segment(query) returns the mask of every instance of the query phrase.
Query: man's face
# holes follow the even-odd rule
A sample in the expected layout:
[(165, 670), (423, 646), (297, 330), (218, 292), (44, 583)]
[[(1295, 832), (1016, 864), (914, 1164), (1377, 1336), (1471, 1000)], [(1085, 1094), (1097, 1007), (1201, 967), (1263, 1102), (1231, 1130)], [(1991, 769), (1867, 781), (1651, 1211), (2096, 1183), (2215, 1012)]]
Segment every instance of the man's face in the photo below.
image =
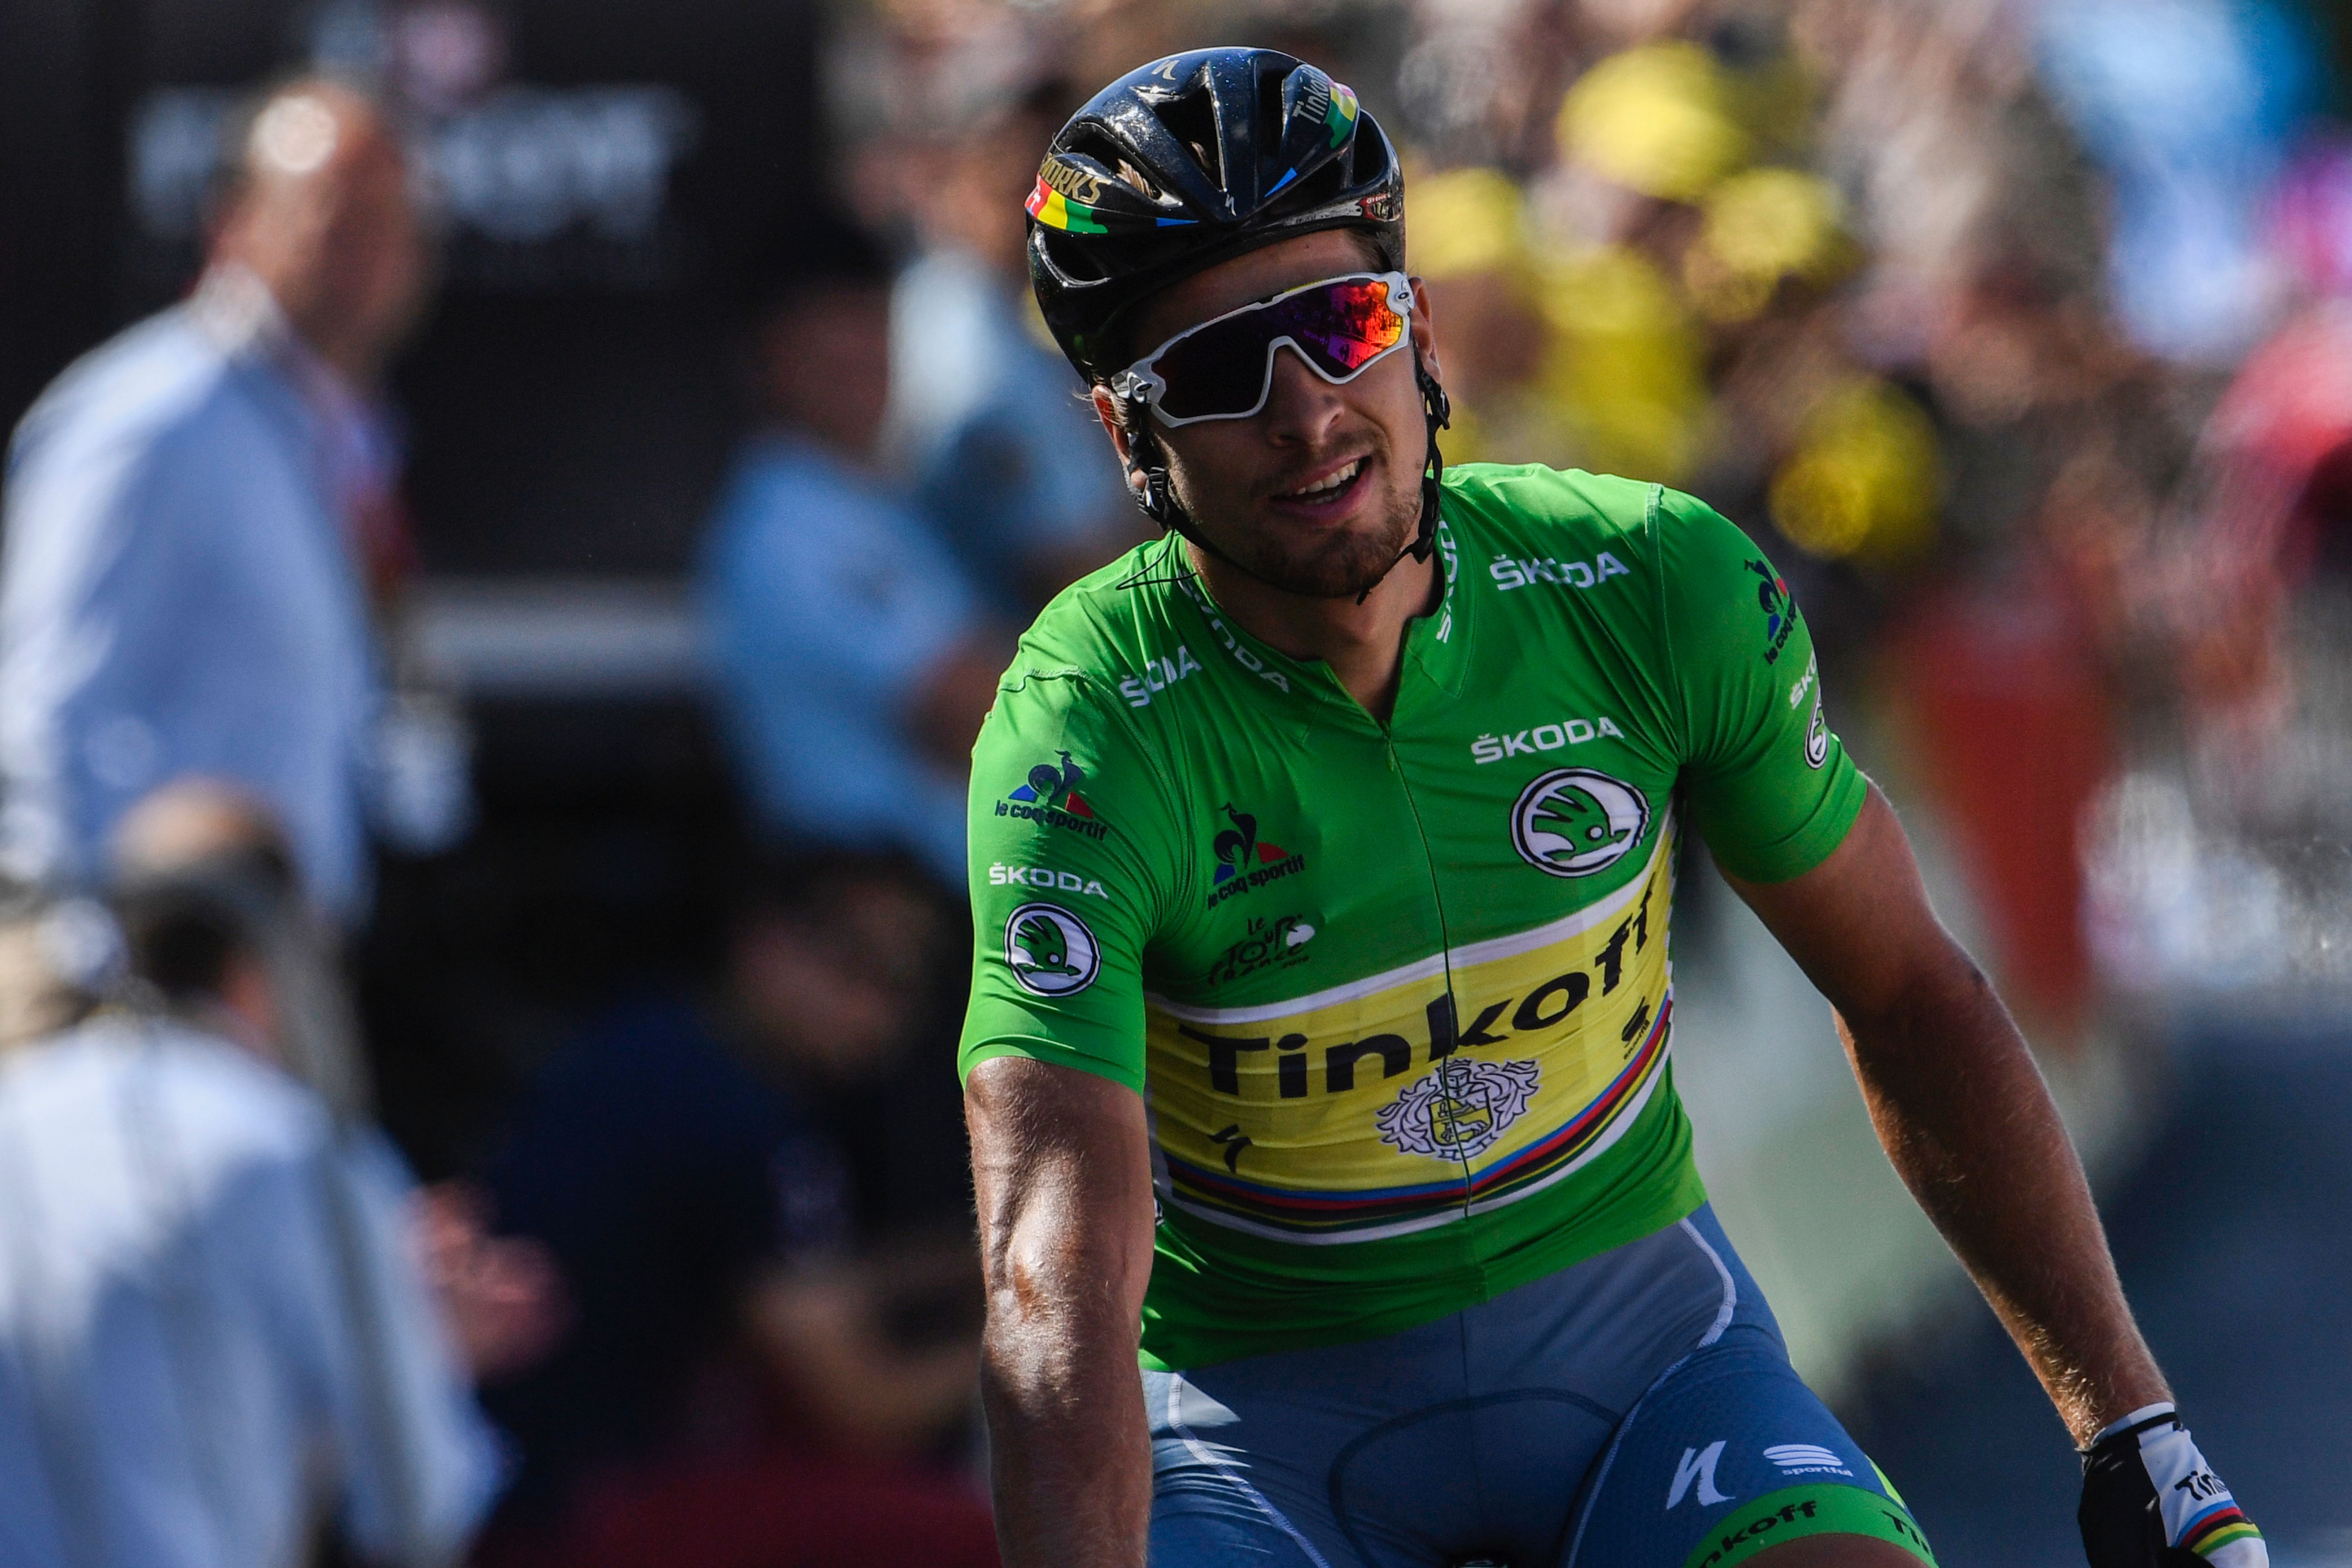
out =
[(826, 283), (798, 290), (761, 326), (759, 344), (773, 412), (789, 423), (802, 426), (845, 454), (862, 458), (875, 447), (887, 412), (889, 390), (889, 295), (885, 287)]
[(823, 920), (772, 914), (749, 919), (734, 937), (730, 981), (736, 1005), (763, 1049), (787, 1070), (841, 1083), (859, 1081), (888, 1068), (908, 1042), (909, 1027), (920, 1019), (940, 934), (936, 907), (911, 888), (889, 879), (845, 882), (828, 904)]
[(342, 282), (354, 331), (372, 358), (384, 358), (407, 335), (421, 313), (431, 284), (432, 260), (429, 243), (412, 195), (410, 171), (398, 145), (387, 133), (373, 139), (354, 161), (344, 202), (327, 235), (323, 265)]
[[(1203, 538), (1259, 578), (1300, 595), (1321, 598), (1353, 597), (1381, 581), (1412, 538), (1418, 523), (1427, 444), (1425, 420), (1410, 349), (1393, 353), (1343, 385), (1327, 383), (1287, 348), (1277, 351), (1267, 405), (1247, 419), (1206, 421), (1171, 429), (1153, 417), (1152, 430), (1165, 452), (1176, 498)], [(1144, 303), (1130, 331), (1130, 342), (1144, 353), (1181, 331), (1303, 284), (1379, 269), (1358, 236), (1328, 230), (1260, 249), (1196, 274)], [(1412, 321), (1414, 341), (1434, 374), (1436, 362), (1426, 306), (1418, 289)], [(1126, 453), (1108, 393), (1098, 390), (1096, 405)]]
[(300, 335), (323, 357), (357, 381), (370, 380), (420, 315), (432, 282), (432, 250), (410, 190), (410, 171), (398, 140), (366, 103), (340, 89), (320, 86), (288, 93), (257, 119), (247, 184), (215, 237), (213, 259), (239, 261), (261, 279)]

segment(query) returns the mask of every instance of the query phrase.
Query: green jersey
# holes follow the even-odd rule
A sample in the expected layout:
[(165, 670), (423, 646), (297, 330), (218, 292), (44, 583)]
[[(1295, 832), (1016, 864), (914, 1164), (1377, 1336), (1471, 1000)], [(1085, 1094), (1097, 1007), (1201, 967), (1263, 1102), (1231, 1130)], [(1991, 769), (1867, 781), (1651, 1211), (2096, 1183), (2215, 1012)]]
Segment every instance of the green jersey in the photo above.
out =
[(1324, 664), (1287, 658), (1225, 617), (1171, 537), (1144, 547), (1063, 593), (1024, 637), (974, 751), (970, 845), (977, 957), (960, 1066), (1013, 1054), (1112, 1078), (1146, 1097), (1160, 1214), (1141, 1338), (1145, 1364), (1161, 1370), (1395, 1331), (1461, 1309), (1673, 1223), (1704, 1200), (1668, 1063), (1673, 1001), (1667, 940), (1678, 820), (1685, 812), (1727, 868), (1758, 882), (1801, 875), (1833, 850), (1859, 814), (1865, 784), (1826, 725), (1811, 638), (1780, 577), (1740, 531), (1698, 501), (1656, 487), (1540, 466), (1448, 468), (1436, 540), (1445, 584), (1439, 606), (1409, 625), (1393, 714), (1383, 724), (1355, 701)]

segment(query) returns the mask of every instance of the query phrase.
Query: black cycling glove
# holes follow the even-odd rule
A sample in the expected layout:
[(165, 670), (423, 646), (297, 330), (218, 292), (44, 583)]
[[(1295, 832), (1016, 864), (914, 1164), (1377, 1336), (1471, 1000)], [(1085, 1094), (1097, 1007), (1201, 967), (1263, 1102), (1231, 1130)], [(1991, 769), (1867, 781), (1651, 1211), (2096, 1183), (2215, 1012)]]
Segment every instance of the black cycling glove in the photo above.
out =
[(2238, 1507), (2230, 1490), (2206, 1464), (2171, 1404), (2147, 1406), (2105, 1427), (2082, 1453), (2085, 1483), (2077, 1516), (2090, 1568), (2268, 1568), (2267, 1550), (2261, 1534)]

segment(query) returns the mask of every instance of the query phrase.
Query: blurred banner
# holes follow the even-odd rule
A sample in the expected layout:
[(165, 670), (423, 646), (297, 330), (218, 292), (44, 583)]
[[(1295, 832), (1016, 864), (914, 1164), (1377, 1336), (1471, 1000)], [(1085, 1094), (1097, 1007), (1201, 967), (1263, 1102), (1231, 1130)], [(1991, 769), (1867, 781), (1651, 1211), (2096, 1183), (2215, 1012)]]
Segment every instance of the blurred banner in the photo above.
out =
[(226, 120), (244, 94), (272, 76), (316, 67), (381, 81), (416, 144), (445, 237), (440, 305), (398, 373), (421, 553), (436, 573), (677, 571), (740, 416), (722, 330), (751, 248), (821, 184), (817, 15), (800, 0), (623, 0), (608, 5), (223, 1), (85, 5), (31, 0), (0, 18), (0, 142), (10, 219), (0, 240), (0, 418), (11, 424), (44, 380), (114, 326), (172, 300), (191, 282)]

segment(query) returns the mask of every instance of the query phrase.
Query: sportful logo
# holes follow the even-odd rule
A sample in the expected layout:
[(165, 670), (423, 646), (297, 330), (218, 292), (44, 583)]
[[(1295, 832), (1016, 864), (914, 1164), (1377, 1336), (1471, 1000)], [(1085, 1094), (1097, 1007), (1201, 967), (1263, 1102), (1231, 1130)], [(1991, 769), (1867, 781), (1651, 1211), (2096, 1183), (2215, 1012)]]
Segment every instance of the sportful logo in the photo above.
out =
[(1030, 768), (1026, 782), (996, 804), (995, 815), (1036, 820), (1048, 826), (1079, 831), (1098, 841), (1108, 834), (1108, 825), (1100, 821), (1076, 787), (1088, 776), (1066, 751), (1059, 751), (1060, 766), (1044, 763)]
[(1232, 825), (1216, 835), (1211, 847), (1217, 863), (1213, 871), (1208, 902), (1211, 907), (1305, 869), (1305, 857), (1258, 838), (1256, 818), (1228, 803), (1220, 807)]
[(1826, 1472), (1851, 1477), (1853, 1473), (1835, 1452), (1816, 1445), (1800, 1444), (1777, 1445), (1763, 1449), (1764, 1457), (1790, 1475)]
[(1558, 769), (1538, 776), (1525, 788), (1512, 810), (1511, 829), (1514, 847), (1524, 861), (1549, 875), (1565, 878), (1592, 875), (1619, 861), (1643, 839), (1649, 823), (1650, 810), (1645, 795), (1636, 787), (1591, 768)]
[(1052, 903), (1032, 902), (1013, 910), (1005, 926), (1005, 957), (1015, 981), (1024, 989), (1041, 996), (1058, 997), (1082, 991), (1093, 982), (1100, 967), (1099, 945), (1092, 931), (1076, 915)]
[(1445, 1059), (1434, 1072), (1406, 1087), (1391, 1103), (1375, 1113), (1381, 1139), (1402, 1153), (1464, 1161), (1474, 1159), (1494, 1144), (1525, 1112), (1538, 1090), (1540, 1067), (1535, 1060), (1488, 1062), (1455, 1057)]

